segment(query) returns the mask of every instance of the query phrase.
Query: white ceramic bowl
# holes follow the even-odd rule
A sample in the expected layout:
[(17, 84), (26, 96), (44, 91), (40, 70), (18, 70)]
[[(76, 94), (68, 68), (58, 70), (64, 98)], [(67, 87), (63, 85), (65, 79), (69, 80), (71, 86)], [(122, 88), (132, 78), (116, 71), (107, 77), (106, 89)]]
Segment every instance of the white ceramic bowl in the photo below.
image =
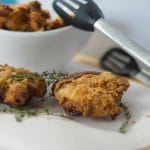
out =
[(42, 71), (46, 69), (50, 70), (50, 71), (54, 69), (58, 70), (63, 68), (64, 64), (66, 64), (78, 51), (85, 43), (88, 40), (90, 33), (79, 30), (69, 26), (66, 27), (54, 30), (42, 32), (33, 32), (29, 33), (21, 32), (16, 32), (10, 31), (0, 30), (0, 64), (6, 64), (11, 65), (17, 67), (24, 67), (33, 71), (41, 72)]
[[(76, 29), (70, 26), (66, 26), (68, 27), (61, 28), (54, 30), (42, 32), (32, 32), (28, 33), (24, 32), (17, 32), (2, 30), (0, 30), (0, 64), (6, 64), (4, 63), (17, 67), (24, 67), (30, 70), (40, 72), (46, 69), (52, 71), (53, 69), (57, 70), (61, 70), (67, 62), (69, 62), (72, 57), (77, 53), (86, 42), (88, 40), (90, 33)], [(44, 9), (48, 9), (50, 12), (52, 17), (55, 18), (57, 15), (53, 9), (52, 6), (52, 1), (46, 0), (38, 0), (41, 2), (42, 6)], [(33, 1), (31, 0), (18, 0), (18, 2), (22, 3), (26, 3), (29, 1)]]

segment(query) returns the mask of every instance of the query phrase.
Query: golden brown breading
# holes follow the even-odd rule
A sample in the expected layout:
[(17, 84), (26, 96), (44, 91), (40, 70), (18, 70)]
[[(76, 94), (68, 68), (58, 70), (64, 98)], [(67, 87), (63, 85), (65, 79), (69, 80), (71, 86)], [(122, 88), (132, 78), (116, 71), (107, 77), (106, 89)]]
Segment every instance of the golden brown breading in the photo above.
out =
[(98, 73), (89, 72), (85, 72), (83, 73), (79, 73), (67, 79), (62, 80), (56, 83), (53, 87), (53, 93), (55, 97), (64, 108), (65, 110), (71, 114), (82, 114), (83, 116), (98, 117), (112, 117), (112, 118), (116, 116), (122, 111), (121, 107), (118, 105), (122, 97), (124, 91), (126, 91), (129, 86), (129, 82), (125, 79), (122, 77), (117, 76), (112, 74), (108, 72)]
[(6, 103), (11, 106), (19, 106), (24, 104), (29, 101), (32, 97), (39, 97), (37, 98), (43, 97), (46, 93), (47, 89), (46, 85), (44, 81), (38, 74), (32, 73), (24, 69), (20, 68), (14, 68), (7, 65), (4, 66), (0, 65), (0, 97), (3, 102)]
[(44, 12), (45, 11), (41, 12), (34, 11), (30, 13), (29, 16), (29, 26), (28, 30), (31, 31), (44, 31), (47, 24), (47, 19), (49, 19), (49, 15), (46, 11)]
[(53, 21), (51, 18), (50, 14), (47, 10), (43, 10), (40, 3), (36, 1), (34, 1), (27, 4), (18, 5), (8, 6), (4, 5), (0, 5), (0, 28), (15, 31), (30, 31), (28, 32), (35, 31), (42, 31), (54, 29), (62, 27), (65, 25), (64, 21), (60, 18), (57, 19)]
[(0, 28), (5, 28), (5, 25), (9, 15), (12, 10), (10, 7), (4, 5), (0, 5)]
[[(32, 11), (41, 11), (41, 4), (37, 1), (31, 1), (30, 3), (26, 4), (26, 8), (27, 7)], [(24, 5), (25, 5), (25, 4), (24, 3)]]
[(56, 29), (62, 27), (66, 25), (63, 19), (59, 17), (58, 17), (53, 21), (47, 22), (46, 26), (46, 30)]
[(23, 7), (19, 7), (19, 8), (14, 9), (10, 14), (8, 17), (7, 21), (6, 22), (6, 28), (10, 30), (17, 31), (26, 31), (28, 27), (28, 15), (29, 11), (28, 9)]

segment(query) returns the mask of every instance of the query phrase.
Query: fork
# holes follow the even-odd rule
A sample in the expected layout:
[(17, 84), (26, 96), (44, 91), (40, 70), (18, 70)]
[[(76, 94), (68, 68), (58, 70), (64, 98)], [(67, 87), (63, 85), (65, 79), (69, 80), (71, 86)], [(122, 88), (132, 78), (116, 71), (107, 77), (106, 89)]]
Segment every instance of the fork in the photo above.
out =
[(108, 51), (101, 57), (100, 62), (101, 67), (114, 73), (119, 75), (128, 76), (138, 80), (144, 83), (145, 84), (150, 86), (150, 76), (142, 71), (133, 57), (129, 55), (121, 49), (119, 48), (113, 48)]
[(56, 11), (67, 23), (72, 25), (78, 28), (89, 31), (93, 31), (96, 30), (101, 32), (104, 34), (119, 45), (121, 47), (128, 53), (135, 58), (140, 61), (143, 65), (143, 67), (144, 67), (150, 71), (150, 52), (146, 50), (142, 47), (130, 39), (114, 27), (104, 19), (104, 16), (102, 12), (98, 6), (91, 0), (54, 0), (53, 6)]

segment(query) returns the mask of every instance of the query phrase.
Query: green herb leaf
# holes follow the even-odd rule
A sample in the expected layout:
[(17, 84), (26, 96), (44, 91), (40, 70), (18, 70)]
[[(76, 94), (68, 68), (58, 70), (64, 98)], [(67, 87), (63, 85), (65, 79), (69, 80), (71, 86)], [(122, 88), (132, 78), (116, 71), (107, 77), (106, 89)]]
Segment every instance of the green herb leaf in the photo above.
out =
[(11, 84), (15, 81), (29, 80), (33, 80), (36, 79), (40, 80), (44, 80), (42, 76), (37, 74), (13, 74), (12, 76), (11, 74), (9, 81)]
[(74, 119), (74, 118), (70, 116), (65, 113), (54, 113), (53, 110), (52, 112), (50, 108), (38, 108), (40, 109), (34, 108), (29, 107), (31, 106), (26, 105), (24, 106), (14, 108), (6, 107), (5, 107), (1, 109), (0, 110), (1, 114), (2, 113), (14, 114), (17, 122), (19, 122), (23, 121), (24, 118), (26, 118), (38, 116), (43, 115), (54, 116), (70, 119)]
[(125, 134), (127, 131), (129, 123), (130, 123), (131, 117), (132, 116), (128, 108), (128, 107), (121, 103), (120, 104), (120, 108), (121, 106), (124, 111), (125, 121), (124, 121), (119, 129), (119, 132)]
[(63, 73), (60, 71), (56, 72), (54, 69), (52, 73), (47, 72), (49, 71), (44, 71), (42, 74), (42, 76), (44, 79), (47, 85), (50, 85), (62, 79), (64, 79), (68, 77), (68, 74), (64, 73)]

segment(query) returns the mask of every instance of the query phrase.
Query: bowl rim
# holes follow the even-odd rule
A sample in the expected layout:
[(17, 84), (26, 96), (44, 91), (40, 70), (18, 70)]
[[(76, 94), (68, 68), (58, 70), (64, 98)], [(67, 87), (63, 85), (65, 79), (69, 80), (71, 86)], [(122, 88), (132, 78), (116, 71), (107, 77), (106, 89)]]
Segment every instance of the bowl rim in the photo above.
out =
[(67, 26), (56, 29), (46, 31), (42, 31), (36, 32), (37, 31), (33, 32), (28, 32), (14, 31), (10, 30), (0, 29), (0, 34), (10, 35), (14, 35), (15, 37), (15, 35), (20, 36), (43, 36), (49, 34), (54, 34), (59, 32), (63, 32), (70, 29), (73, 29), (73, 26), (69, 25), (67, 25)]

